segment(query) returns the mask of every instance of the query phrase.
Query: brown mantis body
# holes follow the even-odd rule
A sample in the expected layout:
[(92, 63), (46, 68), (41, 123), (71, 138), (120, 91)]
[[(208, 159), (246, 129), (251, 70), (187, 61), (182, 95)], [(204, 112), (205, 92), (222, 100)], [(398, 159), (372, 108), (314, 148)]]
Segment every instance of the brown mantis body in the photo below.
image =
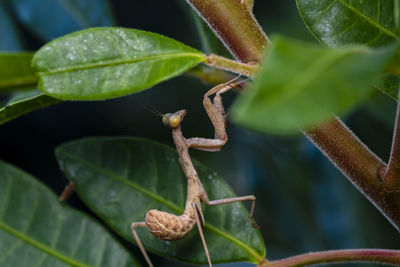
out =
[[(159, 239), (171, 241), (181, 239), (197, 224), (200, 235), (205, 251), (209, 265), (212, 266), (210, 257), (203, 232), (204, 220), (201, 207), (201, 201), (209, 205), (217, 205), (241, 201), (252, 200), (252, 205), (250, 215), (252, 217), (255, 204), (255, 198), (253, 195), (231, 198), (210, 201), (194, 167), (189, 154), (189, 148), (193, 148), (206, 151), (218, 151), (227, 141), (225, 114), (221, 98), (221, 94), (239, 85), (235, 83), (225, 83), (217, 86), (208, 91), (204, 96), (203, 104), (212, 123), (215, 129), (215, 139), (211, 139), (195, 137), (187, 139), (183, 136), (180, 125), (186, 113), (186, 109), (172, 113), (168, 113), (163, 116), (163, 122), (165, 126), (172, 128), (173, 139), (179, 156), (179, 161), (187, 178), (187, 196), (185, 209), (182, 215), (176, 215), (154, 209), (147, 212), (146, 217), (144, 222), (134, 222), (131, 226), (132, 233), (149, 266), (153, 266), (139, 238), (135, 229), (137, 227), (147, 227), (152, 234)], [(215, 93), (216, 95), (212, 103), (209, 97)]]

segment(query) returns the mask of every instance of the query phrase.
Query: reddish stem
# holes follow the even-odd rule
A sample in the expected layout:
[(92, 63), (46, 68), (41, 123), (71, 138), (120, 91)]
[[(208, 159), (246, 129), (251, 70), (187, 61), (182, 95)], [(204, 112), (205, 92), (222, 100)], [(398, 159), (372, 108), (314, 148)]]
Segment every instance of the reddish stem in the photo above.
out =
[(386, 190), (381, 179), (383, 171), (386, 169), (385, 163), (381, 160), (360, 141), (341, 121), (336, 118), (318, 127), (304, 132), (306, 135), (343, 173), (382, 213), (393, 225), (400, 232), (400, 195)]
[(379, 169), (385, 168), (386, 164), (364, 145), (352, 132), (344, 123), (337, 118), (334, 119), (313, 129), (304, 131), (307, 137), (330, 159), (336, 164), (337, 168), (341, 170), (346, 177), (352, 177), (352, 181), (361, 189), (367, 192), (372, 191), (380, 187)]
[[(262, 58), (262, 55), (269, 42), (267, 37), (264, 33), (253, 15), (252, 11), (249, 7), (249, 1), (237, 0), (222, 1), (208, 0), (187, 0), (199, 13), (200, 16), (206, 21), (216, 34), (232, 53), (241, 61), (245, 63), (251, 62), (253, 61), (260, 62)], [(251, 36), (251, 38), (246, 38), (246, 36)]]
[(399, 91), (399, 99), (397, 103), (397, 111), (394, 130), (391, 152), (389, 161), (388, 166), (384, 175), (383, 179), (386, 190), (395, 193), (395, 192), (400, 193), (400, 101), (400, 89)]
[(395, 265), (400, 266), (400, 251), (396, 250), (370, 249), (350, 249), (348, 250), (338, 250), (318, 252), (309, 253), (287, 258), (282, 260), (272, 261), (261, 264), (260, 267), (296, 267), (313, 265), (318, 264), (334, 263), (353, 262), (371, 262), (383, 264)]

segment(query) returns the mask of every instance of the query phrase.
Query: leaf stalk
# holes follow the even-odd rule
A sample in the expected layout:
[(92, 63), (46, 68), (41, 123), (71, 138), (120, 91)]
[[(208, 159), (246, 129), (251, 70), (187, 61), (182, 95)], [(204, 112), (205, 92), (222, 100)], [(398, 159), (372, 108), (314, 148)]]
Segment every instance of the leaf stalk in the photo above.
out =
[(205, 64), (212, 67), (225, 70), (232, 72), (249, 77), (254, 77), (257, 72), (259, 68), (259, 64), (247, 64), (243, 63), (223, 57), (216, 55), (212, 54), (207, 57)]

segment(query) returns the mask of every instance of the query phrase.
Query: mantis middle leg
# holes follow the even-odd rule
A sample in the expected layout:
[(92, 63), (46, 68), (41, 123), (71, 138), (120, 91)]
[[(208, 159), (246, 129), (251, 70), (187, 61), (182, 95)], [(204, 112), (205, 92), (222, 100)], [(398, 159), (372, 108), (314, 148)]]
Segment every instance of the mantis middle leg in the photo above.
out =
[(245, 196), (229, 198), (215, 200), (209, 201), (208, 199), (206, 200), (202, 200), (208, 205), (218, 205), (232, 203), (237, 202), (248, 201), (248, 200), (252, 201), (252, 203), (250, 211), (250, 216), (248, 217), (252, 218), (253, 216), (256, 201), (256, 197), (253, 195), (247, 195), (249, 196)]

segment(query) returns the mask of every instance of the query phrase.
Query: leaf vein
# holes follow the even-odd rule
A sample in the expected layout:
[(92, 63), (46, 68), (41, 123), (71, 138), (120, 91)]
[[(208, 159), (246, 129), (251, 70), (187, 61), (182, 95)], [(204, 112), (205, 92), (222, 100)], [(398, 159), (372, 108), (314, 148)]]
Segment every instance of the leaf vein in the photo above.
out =
[(337, 1), (345, 7), (352, 11), (352, 12), (356, 14), (362, 18), (366, 21), (385, 33), (390, 36), (396, 38), (398, 37), (397, 34), (396, 34), (389, 29), (385, 27), (377, 22), (373, 20), (352, 6), (342, 0), (334, 0)]
[(205, 61), (205, 57), (203, 54), (191, 53), (169, 53), (171, 54), (154, 55), (137, 58), (125, 59), (111, 60), (107, 60), (107, 61), (88, 64), (84, 64), (80, 65), (57, 68), (51, 70), (43, 71), (39, 72), (39, 75), (43, 76), (48, 75), (52, 75), (60, 73), (77, 71), (81, 70), (97, 68), (111, 66), (116, 65), (120, 65), (134, 63), (146, 61), (150, 61), (163, 60), (172, 58), (191, 57), (196, 57), (201, 58)]
[(350, 25), (346, 28), (344, 29), (340, 32), (336, 34), (330, 36), (331, 38), (334, 37), (342, 36), (353, 28), (354, 28), (356, 24), (360, 21), (360, 17), (358, 20), (356, 20)]
[(71, 259), (64, 255), (54, 250), (46, 245), (39, 242), (29, 237), (23, 233), (22, 233), (10, 226), (0, 221), (0, 229), (1, 229), (12, 235), (22, 241), (38, 249), (43, 251), (48, 254), (56, 258), (73, 266), (82, 267), (92, 267), (79, 262), (78, 262), (73, 259)]
[(80, 244), (83, 238), (83, 234), (85, 231), (86, 230), (87, 222), (86, 220), (83, 220), (78, 234), (78, 238), (77, 239), (74, 247), (71, 253), (70, 257), (75, 257), (75, 255)]
[(12, 185), (11, 180), (12, 179), (5, 179), (7, 182), (6, 189), (5, 187), (5, 192), (6, 192), (4, 196), (5, 196), (2, 204), (0, 208), (0, 219), (1, 219), (6, 208), (8, 204), (10, 197), (10, 193)]
[(106, 244), (107, 239), (106, 241), (106, 237), (107, 236), (103, 235), (102, 234), (101, 245), (99, 245), (100, 249), (98, 249), (100, 256), (99, 258), (98, 256), (98, 263), (97, 261), (96, 266), (101, 266), (101, 262), (103, 261), (104, 255), (105, 253), (104, 252), (106, 248), (107, 242)]
[(20, 246), (24, 243), (19, 239), (17, 239), (15, 243), (12, 246), (11, 245), (7, 251), (5, 251), (2, 257), (1, 259), (0, 257), (0, 262), (4, 262), (12, 253), (14, 251)]
[(319, 16), (328, 11), (337, 1), (338, 0), (335, 0), (333, 1), (329, 4), (323, 9), (318, 12), (318, 14)]

